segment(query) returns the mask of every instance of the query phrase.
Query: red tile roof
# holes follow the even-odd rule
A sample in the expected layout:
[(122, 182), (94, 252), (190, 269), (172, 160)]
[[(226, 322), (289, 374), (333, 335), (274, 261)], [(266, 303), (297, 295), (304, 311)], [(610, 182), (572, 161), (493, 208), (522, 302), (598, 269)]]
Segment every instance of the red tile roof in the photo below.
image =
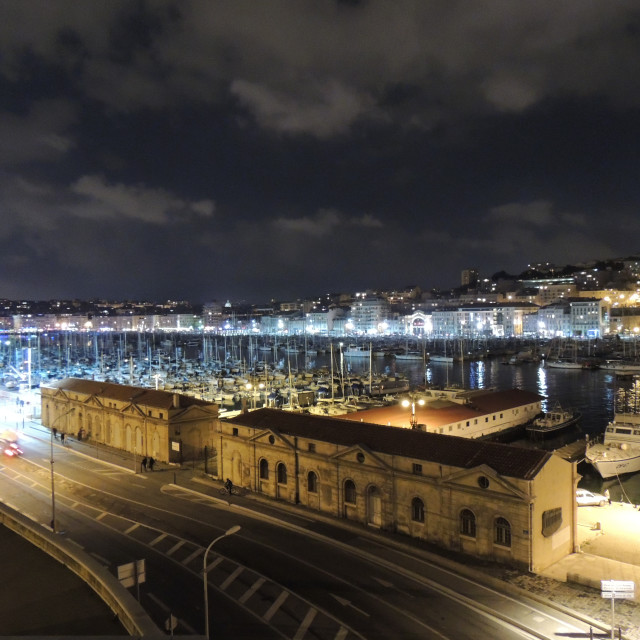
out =
[(161, 408), (168, 410), (174, 407), (174, 395), (179, 395), (179, 408), (183, 409), (187, 407), (196, 405), (201, 406), (212, 405), (212, 403), (181, 394), (175, 394), (171, 392), (141, 387), (76, 378), (66, 378), (42, 386), (50, 388), (59, 389), (66, 392), (75, 392), (124, 402), (129, 401), (139, 405)]

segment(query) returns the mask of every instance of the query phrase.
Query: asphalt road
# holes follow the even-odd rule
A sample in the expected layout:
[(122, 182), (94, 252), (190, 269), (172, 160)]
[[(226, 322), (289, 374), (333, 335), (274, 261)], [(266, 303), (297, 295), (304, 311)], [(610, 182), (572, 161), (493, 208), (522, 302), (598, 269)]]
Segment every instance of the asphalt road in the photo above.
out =
[[(589, 623), (515, 592), (508, 594), (474, 579), (475, 573), (470, 574), (421, 548), (355, 525), (326, 519), (304, 511), (246, 497), (232, 497), (229, 501), (219, 494), (219, 486), (193, 471), (162, 468), (149, 474), (135, 473), (133, 461), (109, 459), (111, 454), (72, 442), (68, 446), (54, 445), (54, 489), (58, 530), (115, 573), (119, 564), (145, 559), (145, 582), (139, 585), (140, 600), (161, 629), (170, 612), (180, 620), (176, 633), (203, 633), (205, 616), (203, 571), (206, 547), (231, 527), (240, 526), (240, 531), (217, 541), (207, 556), (209, 620), (212, 637), (222, 640), (242, 638), (401, 639), (405, 638), (466, 640), (528, 638), (554, 638), (589, 633)], [(52, 515), (50, 445), (45, 433), (27, 429), (23, 438), (24, 458), (5, 461), (0, 470), (0, 492), (15, 506), (38, 522), (49, 523)]]

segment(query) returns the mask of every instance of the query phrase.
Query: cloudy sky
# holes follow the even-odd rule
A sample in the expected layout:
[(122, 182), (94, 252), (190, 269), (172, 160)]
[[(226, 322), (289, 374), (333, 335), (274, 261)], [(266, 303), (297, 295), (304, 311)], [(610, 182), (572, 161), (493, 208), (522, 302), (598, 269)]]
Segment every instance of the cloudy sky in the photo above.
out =
[(461, 269), (475, 266), (485, 276), (503, 269), (518, 274), (529, 262), (549, 261), (562, 264), (623, 256), (640, 252), (640, 4), (623, 0), (490, 0), (201, 0), (2, 0), (0, 18), (0, 296), (13, 299), (90, 298), (205, 301), (290, 299), (328, 292), (459, 285)]

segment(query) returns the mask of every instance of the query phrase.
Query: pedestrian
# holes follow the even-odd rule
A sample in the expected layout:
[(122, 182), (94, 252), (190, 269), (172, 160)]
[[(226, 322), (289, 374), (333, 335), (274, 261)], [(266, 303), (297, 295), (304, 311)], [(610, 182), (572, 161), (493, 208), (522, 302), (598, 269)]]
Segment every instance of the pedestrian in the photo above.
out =
[(608, 500), (609, 506), (610, 504), (611, 506), (612, 502), (610, 495), (609, 489), (605, 489), (604, 493), (604, 497)]
[(153, 457), (149, 457), (148, 464), (149, 470), (152, 471), (155, 463), (155, 461)]
[(52, 430), (53, 438), (56, 439), (57, 439), (57, 429), (54, 427)]
[(148, 462), (147, 457), (144, 457), (141, 462), (141, 471), (144, 472), (146, 471)]
[(60, 434), (61, 443), (64, 444), (65, 440), (65, 434), (66, 433), (62, 432)]

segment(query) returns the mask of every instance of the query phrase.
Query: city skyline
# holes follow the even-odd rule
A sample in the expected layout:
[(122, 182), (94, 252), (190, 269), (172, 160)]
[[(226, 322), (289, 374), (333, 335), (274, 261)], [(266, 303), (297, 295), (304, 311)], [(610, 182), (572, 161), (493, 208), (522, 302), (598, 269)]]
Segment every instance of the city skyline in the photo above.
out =
[(8, 0), (1, 8), (0, 73), (3, 148), (0, 154), (0, 297), (11, 299), (252, 300), (304, 298), (319, 292), (416, 287), (456, 287), (463, 269), (475, 268), (486, 277), (501, 269), (517, 274), (536, 261), (570, 264), (635, 254), (639, 229), (637, 183), (640, 86), (640, 14), (633, 3), (541, 2), (530, 5), (493, 0), (481, 4), (361, 1), (299, 3), (201, 2), (57, 2)]

